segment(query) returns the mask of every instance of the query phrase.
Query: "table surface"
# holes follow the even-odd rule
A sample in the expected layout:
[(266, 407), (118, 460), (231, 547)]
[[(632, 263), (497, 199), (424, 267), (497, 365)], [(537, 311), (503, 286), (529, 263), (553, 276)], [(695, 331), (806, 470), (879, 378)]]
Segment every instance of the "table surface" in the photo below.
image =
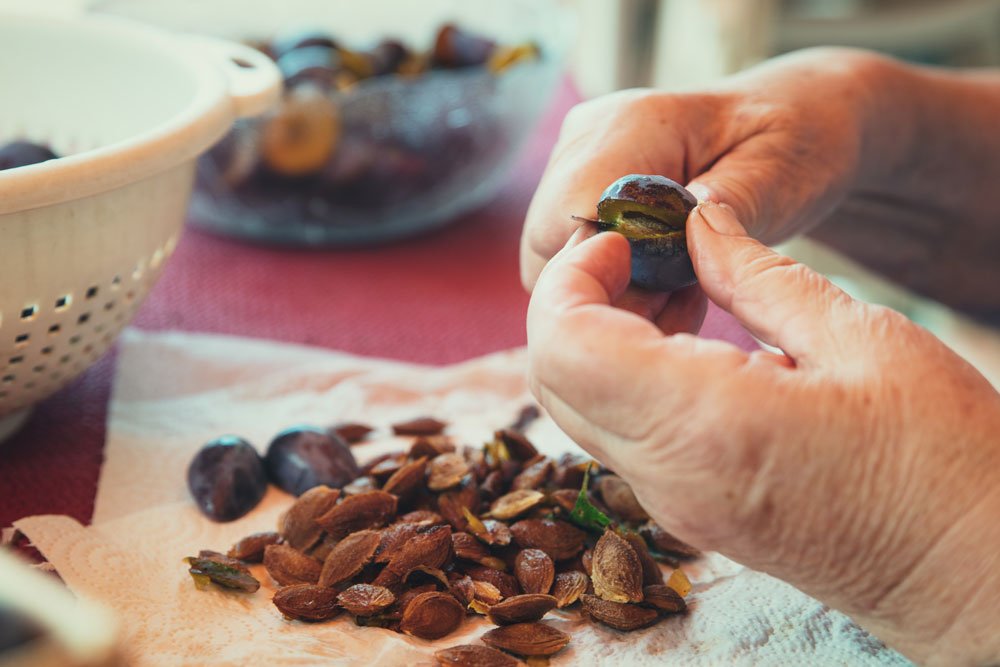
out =
[[(565, 113), (580, 97), (568, 80), (555, 94), (553, 104), (526, 147), (505, 188), (493, 202), (430, 235), (383, 247), (345, 250), (291, 250), (256, 246), (187, 229), (161, 278), (137, 314), (132, 326), (150, 330), (179, 330), (221, 333), (313, 345), (358, 354), (434, 364), (453, 362), (525, 344), (524, 316), (529, 299), (518, 282), (518, 242), (524, 215)], [(0, 528), (33, 514), (64, 514), (89, 523), (102, 457), (106, 416), (115, 362), (114, 348), (76, 381), (38, 406), (22, 431), (0, 446)], [(736, 337), (738, 327), (731, 321), (716, 317), (708, 326), (711, 336)]]

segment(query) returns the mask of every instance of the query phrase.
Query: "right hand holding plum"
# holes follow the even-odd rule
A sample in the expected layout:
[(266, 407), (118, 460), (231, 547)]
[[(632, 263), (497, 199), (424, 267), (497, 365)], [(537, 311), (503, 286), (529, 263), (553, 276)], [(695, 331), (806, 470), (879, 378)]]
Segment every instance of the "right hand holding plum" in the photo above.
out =
[(1000, 653), (996, 601), (1000, 588), (995, 546), (1000, 543), (1000, 487), (996, 482), (996, 462), (1000, 460), (1000, 396), (981, 375), (929, 333), (893, 311), (855, 301), (818, 274), (752, 240), (728, 207), (703, 203), (688, 217), (687, 238), (701, 289), (763, 341), (784, 351), (747, 353), (727, 343), (665, 332), (652, 321), (613, 306), (629, 284), (627, 242), (617, 233), (575, 237), (541, 274), (527, 315), (531, 379), (534, 393), (566, 434), (627, 481), (651, 517), (676, 537), (783, 579), (852, 616), (887, 642), (914, 658), (939, 665), (979, 664)]

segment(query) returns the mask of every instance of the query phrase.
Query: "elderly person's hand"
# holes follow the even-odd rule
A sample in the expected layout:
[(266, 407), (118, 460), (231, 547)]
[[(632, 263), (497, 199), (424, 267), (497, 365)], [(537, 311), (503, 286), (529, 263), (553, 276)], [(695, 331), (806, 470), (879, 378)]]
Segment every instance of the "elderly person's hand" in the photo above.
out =
[[(780, 240), (818, 220), (840, 201), (859, 177), (863, 148), (879, 154), (865, 136), (864, 99), (868, 80), (841, 62), (810, 53), (789, 64), (773, 65), (727, 81), (721, 88), (701, 93), (673, 94), (650, 90), (627, 90), (579, 104), (568, 114), (548, 166), (528, 213), (521, 248), (522, 281), (530, 289), (547, 260), (557, 253), (578, 225), (570, 215), (592, 216), (603, 188), (627, 173), (660, 174), (687, 186), (698, 199), (723, 202), (733, 207), (752, 235), (768, 243)], [(809, 80), (818, 68), (826, 75), (821, 96)], [(853, 64), (861, 57), (843, 58)]]
[[(581, 104), (570, 112), (527, 216), (521, 244), (521, 280), (530, 291), (545, 263), (561, 248), (578, 225), (570, 216), (593, 217), (602, 190), (628, 173), (660, 174), (687, 186), (699, 200), (722, 202), (732, 207), (752, 237), (769, 244), (817, 226), (816, 236), (869, 266), (914, 289), (983, 318), (1000, 322), (1000, 263), (1000, 225), (996, 213), (997, 184), (1000, 180), (1000, 72), (950, 72), (914, 67), (865, 52), (843, 49), (815, 49), (785, 56), (751, 69), (705, 92), (669, 93), (651, 90), (624, 91)], [(665, 308), (666, 296), (628, 292), (617, 303), (675, 329), (697, 329), (703, 301), (696, 288), (684, 295), (682, 308)]]
[[(533, 391), (555, 420), (574, 440), (628, 481), (651, 517), (681, 539), (779, 577), (852, 616), (891, 645), (918, 660), (940, 665), (993, 664), (1000, 658), (1000, 397), (983, 377), (930, 334), (893, 311), (856, 302), (810, 269), (776, 254), (748, 236), (730, 208), (703, 203), (688, 218), (687, 235), (702, 290), (762, 340), (787, 353), (745, 352), (727, 343), (668, 333), (643, 316), (614, 306), (630, 281), (628, 241), (613, 232), (590, 237), (582, 228), (544, 270), (535, 287), (527, 319)], [(823, 188), (836, 189), (839, 176), (831, 175)]]

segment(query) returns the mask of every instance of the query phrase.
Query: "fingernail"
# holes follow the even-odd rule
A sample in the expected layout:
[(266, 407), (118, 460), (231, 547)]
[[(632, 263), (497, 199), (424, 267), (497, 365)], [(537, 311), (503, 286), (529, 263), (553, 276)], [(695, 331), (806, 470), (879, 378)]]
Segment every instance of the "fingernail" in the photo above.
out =
[(705, 185), (698, 183), (691, 183), (686, 188), (696, 199), (699, 203), (706, 202), (711, 200), (711, 191)]
[(566, 249), (574, 247), (591, 236), (595, 235), (596, 230), (592, 224), (588, 223), (584, 223), (573, 233), (567, 241), (564, 247)]
[(700, 204), (695, 209), (710, 228), (720, 234), (730, 236), (746, 236), (746, 230), (739, 221), (731, 207), (709, 202)]

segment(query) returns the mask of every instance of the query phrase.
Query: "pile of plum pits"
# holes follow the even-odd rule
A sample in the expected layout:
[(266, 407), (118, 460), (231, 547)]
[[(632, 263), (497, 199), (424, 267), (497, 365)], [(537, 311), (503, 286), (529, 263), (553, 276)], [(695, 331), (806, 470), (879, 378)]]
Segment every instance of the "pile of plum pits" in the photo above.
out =
[[(276, 221), (292, 216), (321, 219), (326, 210), (369, 210), (389, 208), (432, 190), (475, 163), (490, 161), (477, 159), (501, 152), (505, 144), (502, 128), (492, 118), (479, 118), (467, 125), (451, 123), (444, 117), (432, 126), (404, 128), (393, 110), (426, 103), (428, 96), (393, 87), (390, 99), (370, 98), (355, 112), (346, 112), (361, 91), (395, 79), (420, 87), (429, 75), (450, 72), (472, 75), (457, 77), (453, 85), (466, 87), (470, 104), (483, 97), (481, 87), (516, 65), (540, 59), (540, 51), (534, 43), (505, 45), (449, 23), (439, 28), (431, 48), (422, 51), (411, 48), (396, 39), (386, 39), (367, 49), (353, 49), (323, 30), (288, 31), (267, 41), (250, 44), (275, 60), (284, 80), (285, 95), (278, 111), (263, 120), (239, 123), (206, 157), (210, 168), (199, 170), (200, 185), (219, 199), (231, 198)], [(439, 88), (432, 88), (435, 100), (444, 97)]]
[[(457, 446), (441, 421), (426, 417), (392, 425), (393, 435), (413, 438), (408, 450), (382, 455), (359, 467), (349, 445), (366, 440), (373, 429), (356, 423), (320, 428), (296, 427), (276, 435), (263, 458), (248, 443), (230, 436), (206, 444), (189, 467), (189, 488), (202, 511), (215, 520), (231, 520), (251, 510), (263, 495), (269, 480), (298, 497), (280, 518), (277, 531), (250, 534), (224, 553), (206, 550), (186, 560), (199, 588), (212, 584), (250, 594), (261, 586), (247, 564), (260, 563), (278, 587), (272, 602), (286, 619), (309, 622), (327, 621), (347, 612), (357, 625), (386, 628), (427, 640), (438, 640), (454, 632), (471, 613), (483, 616), (498, 627), (481, 635), (482, 644), (442, 648), (434, 655), (440, 665), (518, 665), (517, 656), (541, 664), (568, 644), (571, 636), (541, 621), (550, 612), (577, 606), (586, 617), (619, 631), (637, 630), (684, 611), (691, 584), (677, 562), (700, 555), (650, 520), (625, 481), (586, 458), (568, 454), (556, 460), (540, 454), (523, 432), (539, 411), (528, 405), (514, 424), (496, 431), (492, 440), (481, 447)], [(674, 568), (666, 582), (659, 562)]]

